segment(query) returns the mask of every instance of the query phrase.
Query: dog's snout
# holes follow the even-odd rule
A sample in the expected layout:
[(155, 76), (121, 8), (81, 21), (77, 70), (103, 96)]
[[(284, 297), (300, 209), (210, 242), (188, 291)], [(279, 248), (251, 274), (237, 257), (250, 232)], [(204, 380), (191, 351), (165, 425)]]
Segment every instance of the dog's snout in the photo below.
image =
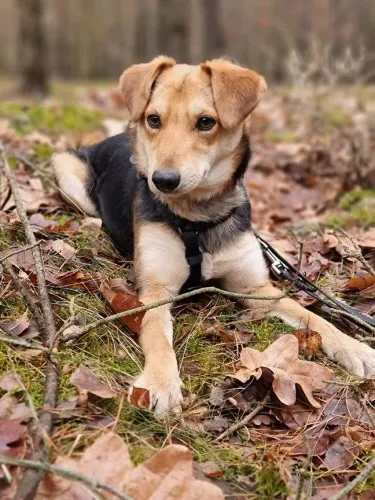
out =
[(153, 183), (160, 191), (165, 192), (170, 192), (177, 188), (180, 182), (180, 175), (174, 170), (168, 169), (163, 170), (157, 170), (153, 173), (152, 178)]

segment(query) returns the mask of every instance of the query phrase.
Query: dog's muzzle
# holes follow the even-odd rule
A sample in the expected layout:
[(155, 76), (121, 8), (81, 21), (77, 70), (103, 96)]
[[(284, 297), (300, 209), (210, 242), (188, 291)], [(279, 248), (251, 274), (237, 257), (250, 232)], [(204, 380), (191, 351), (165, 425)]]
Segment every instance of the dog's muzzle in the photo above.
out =
[(170, 170), (164, 169), (166, 170), (156, 170), (152, 176), (152, 180), (157, 189), (165, 193), (171, 192), (175, 190), (178, 186), (180, 182), (180, 175), (174, 170)]

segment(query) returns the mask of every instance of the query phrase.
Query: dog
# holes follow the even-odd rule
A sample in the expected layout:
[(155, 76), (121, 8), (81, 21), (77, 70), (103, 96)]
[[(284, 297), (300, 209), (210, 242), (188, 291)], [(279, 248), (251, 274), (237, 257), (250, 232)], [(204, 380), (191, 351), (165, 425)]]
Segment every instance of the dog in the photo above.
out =
[[(57, 183), (65, 199), (89, 215), (101, 217), (113, 241), (122, 253), (134, 255), (135, 276), (141, 303), (148, 304), (173, 297), (191, 280), (192, 273), (204, 282), (217, 279), (225, 290), (254, 296), (241, 301), (253, 319), (276, 317), (296, 328), (308, 327), (320, 333), (325, 354), (350, 372), (363, 377), (375, 377), (375, 350), (343, 333), (327, 321), (287, 297), (280, 298), (280, 291), (271, 285), (268, 269), (258, 242), (252, 231), (250, 219), (250, 205), (242, 180), (250, 155), (247, 125), (250, 116), (266, 89), (265, 80), (255, 72), (219, 58), (196, 66), (175, 63), (171, 57), (159, 56), (148, 63), (134, 65), (124, 71), (120, 79), (120, 88), (134, 125), (130, 132), (111, 137), (94, 146), (55, 154), (52, 163)], [(173, 330), (170, 304), (146, 311), (142, 324), (139, 340), (145, 356), (145, 368), (133, 385), (150, 391), (150, 406), (159, 417), (179, 409), (182, 399), (179, 371), (173, 347)]]

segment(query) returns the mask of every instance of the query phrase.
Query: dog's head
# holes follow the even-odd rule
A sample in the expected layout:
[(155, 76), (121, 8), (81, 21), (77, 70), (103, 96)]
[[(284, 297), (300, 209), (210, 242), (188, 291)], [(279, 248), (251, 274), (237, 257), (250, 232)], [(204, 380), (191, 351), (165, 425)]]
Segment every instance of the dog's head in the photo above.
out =
[(126, 70), (120, 78), (120, 84), (125, 103), (135, 124), (137, 137), (136, 144), (137, 167), (141, 173), (147, 177), (151, 190), (162, 198), (169, 199), (188, 195), (193, 198), (208, 198), (224, 189), (233, 176), (243, 149), (244, 122), (255, 107), (266, 88), (265, 80), (256, 73), (221, 59), (209, 61), (198, 66), (177, 64), (170, 57), (160, 56), (149, 63), (135, 65)]

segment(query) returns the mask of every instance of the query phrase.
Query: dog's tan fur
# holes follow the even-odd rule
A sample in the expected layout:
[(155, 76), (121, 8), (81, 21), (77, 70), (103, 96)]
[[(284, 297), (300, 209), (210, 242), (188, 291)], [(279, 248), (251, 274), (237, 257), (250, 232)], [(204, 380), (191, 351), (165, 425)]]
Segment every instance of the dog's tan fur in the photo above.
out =
[[(134, 120), (136, 129), (135, 152), (137, 169), (147, 177), (150, 188), (177, 214), (191, 220), (214, 220), (227, 214), (233, 204), (241, 201), (243, 194), (231, 186), (231, 181), (241, 150), (241, 139), (249, 116), (266, 88), (263, 78), (251, 71), (220, 60), (210, 61), (199, 66), (177, 65), (172, 59), (162, 56), (149, 63), (133, 66), (124, 72), (120, 80), (126, 104)], [(190, 273), (185, 258), (185, 250), (181, 239), (165, 223), (141, 223), (135, 214), (135, 267), (140, 300), (146, 304), (176, 295)], [(147, 311), (143, 320), (140, 342), (145, 354), (145, 369), (133, 385), (150, 389), (151, 405), (159, 415), (170, 410), (178, 410), (181, 402), (181, 383), (175, 354), (172, 346), (173, 332), (170, 305)], [(296, 327), (308, 326), (321, 334), (325, 353), (350, 371), (362, 376), (373, 376), (375, 372), (375, 350), (344, 334), (324, 319), (305, 309), (288, 297), (277, 300), (244, 300), (244, 305), (256, 319), (271, 316), (277, 317)], [(219, 278), (226, 289), (235, 292), (271, 297), (281, 294), (271, 284), (262, 252), (252, 232), (246, 232), (218, 252), (205, 253), (201, 273), (205, 279)], [(54, 168), (60, 186), (67, 196), (88, 213), (94, 212), (84, 187), (87, 179), (77, 167), (61, 155), (54, 158)], [(159, 192), (152, 182), (152, 173), (159, 168), (173, 168), (181, 174), (181, 183), (170, 195)], [(195, 128), (196, 120), (203, 115), (210, 115), (218, 122), (212, 130), (199, 134)], [(162, 127), (156, 130), (149, 127), (145, 116), (156, 113), (161, 119)]]

